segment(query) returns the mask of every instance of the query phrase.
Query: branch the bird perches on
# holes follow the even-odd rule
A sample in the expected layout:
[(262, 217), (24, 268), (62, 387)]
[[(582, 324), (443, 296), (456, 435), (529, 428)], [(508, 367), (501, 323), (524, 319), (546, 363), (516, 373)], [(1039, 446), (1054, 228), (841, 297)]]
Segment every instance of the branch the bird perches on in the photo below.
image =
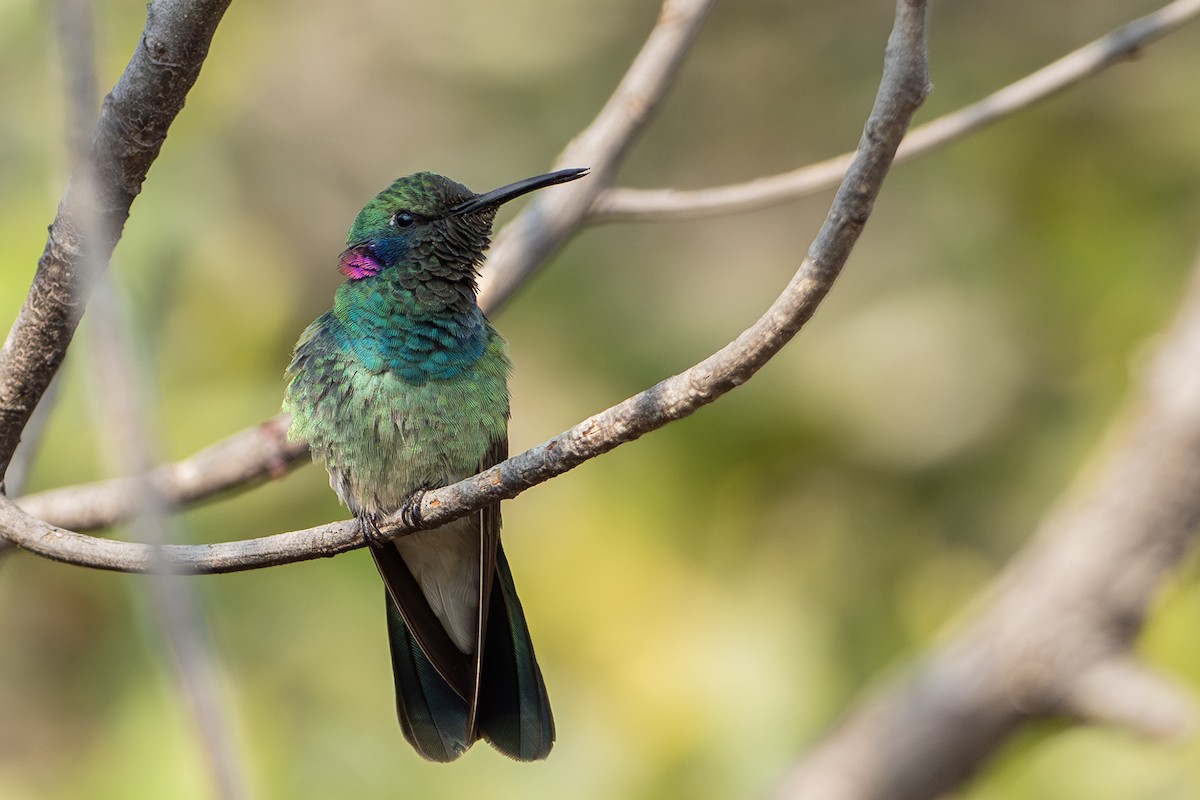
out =
[[(708, 359), (586, 420), (550, 440), (464, 481), (425, 492), (407, 513), (393, 516), (379, 531), (387, 537), (438, 526), (495, 501), (510, 498), (531, 487), (695, 411), (746, 381), (799, 331), (834, 284), (863, 228), (910, 120), (928, 92), (925, 2), (901, 0), (888, 44), (880, 88), (854, 160), (805, 259), (781, 295), (754, 325)], [(137, 572), (165, 569), (185, 573), (228, 572), (334, 555), (364, 545), (356, 522), (348, 521), (267, 537), (219, 544), (154, 546), (102, 539), (60, 529), (30, 516), (8, 500), (0, 503), (0, 526), (17, 545), (49, 558), (102, 569)]]

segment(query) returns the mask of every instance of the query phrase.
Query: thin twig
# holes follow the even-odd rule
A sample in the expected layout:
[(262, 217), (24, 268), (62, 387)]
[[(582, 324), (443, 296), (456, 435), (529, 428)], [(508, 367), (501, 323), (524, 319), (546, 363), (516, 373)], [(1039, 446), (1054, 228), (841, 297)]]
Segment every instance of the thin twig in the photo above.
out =
[[(66, 103), (66, 133), (65, 138), (67, 161), (72, 170), (87, 163), (90, 139), (99, 105), (99, 95), (95, 61), (94, 15), (91, 0), (56, 0), (54, 7), (59, 56), (62, 66)], [(18, 496), (23, 490), (37, 453), (43, 431), (52, 411), (61, 381), (56, 375), (51, 381), (26, 426), (20, 445), (14, 453), (5, 476), (5, 489), (12, 496)]]
[(100, 102), (99, 85), (96, 70), (94, 9), (91, 0), (57, 0), (54, 4), (56, 26), (65, 82), (67, 132), (66, 139), (68, 162), (72, 168), (83, 163), (89, 152), (91, 139)]
[[(217, 797), (227, 800), (240, 800), (249, 796), (244, 769), (237, 749), (231, 710), (221, 682), (219, 666), (195, 584), (170, 573), (168, 566), (160, 565), (146, 581), (133, 587), (135, 599), (142, 605), (160, 640), (177, 695), (194, 728), (197, 742)], [(172, 525), (169, 508), (149, 478), (153, 452), (147, 384), (134, 356), (134, 339), (112, 283), (101, 277), (93, 293), (90, 319), (93, 325), (89, 362), (95, 391), (94, 421), (101, 432), (102, 451), (118, 472), (134, 475), (136, 503), (131, 529), (139, 540), (160, 545), (167, 543)]]
[[(415, 508), (395, 515), (381, 531), (389, 536), (441, 525), (496, 500), (511, 498), (533, 486), (679, 418), (685, 417), (748, 380), (799, 331), (835, 282), (863, 228), (909, 122), (929, 91), (925, 38), (925, 1), (898, 0), (896, 23), (888, 42), (882, 81), (854, 161), (804, 262), (783, 292), (761, 318), (726, 347), (691, 368), (583, 422), (551, 440), (464, 481), (425, 493)], [(155, 547), (95, 538), (53, 527), (26, 514), (9, 501), (0, 501), (0, 530), (22, 547), (52, 559), (105, 569), (145, 572), (164, 560), (177, 572), (235, 571), (331, 555), (361, 546), (363, 540), (355, 522), (349, 521), (258, 539), (212, 545)]]
[[(135, 475), (137, 500), (132, 529), (140, 540), (165, 545), (172, 522), (166, 504), (148, 478), (154, 451), (147, 383), (137, 365), (133, 334), (106, 269), (109, 253), (101, 244), (105, 238), (98, 206), (98, 173), (88, 141), (99, 105), (95, 72), (92, 9), (87, 0), (58, 0), (57, 7), (69, 102), (68, 144), (75, 196), (76, 234), (81, 244), (76, 287), (84, 294), (75, 300), (79, 309), (91, 294), (93, 333), (86, 363), (91, 372), (94, 423), (102, 438), (101, 452), (118, 473)], [(220, 684), (216, 658), (197, 595), (198, 586), (162, 571), (130, 587), (157, 632), (182, 707), (189, 717), (216, 796), (228, 800), (240, 800), (249, 794), (238, 752), (227, 699)], [(45, 394), (30, 421), (43, 417), (50, 407)], [(28, 453), (32, 444), (30, 426), (16, 454)]]
[(1043, 521), (1035, 537), (989, 591), (991, 599), (975, 624), (898, 680), (870, 694), (831, 735), (810, 751), (788, 778), (777, 796), (791, 800), (912, 800), (942, 796), (983, 764), (1023, 722), (1037, 716), (1062, 715), (1121, 725), (1160, 736), (1180, 735), (1195, 727), (1195, 698), (1135, 660), (1132, 642), (1166, 573), (1177, 566), (1200, 532), (1200, 358), (1200, 258), (1189, 295), (1144, 375), (1114, 448), (1106, 436), (1105, 460), (1092, 483), (1069, 493)]
[[(215, 27), (229, 2), (157, 2), (150, 7), (144, 36), (125, 72), (105, 104), (91, 147), (86, 146), (98, 103), (92, 42), (90, 4), (60, 0), (57, 9), (68, 88), (68, 147), (73, 173), (27, 300), (0, 355), (0, 475), (11, 462), (8, 487), (19, 492), (39, 426), (30, 427), (30, 420), (43, 419), (49, 408), (47, 395), (95, 281), (104, 271), (140, 185), (199, 70)], [(234, 800), (248, 796), (215, 669), (213, 654), (193, 587), (167, 574), (156, 574), (149, 587), (154, 599), (147, 605), (171, 657), (172, 671), (195, 727), (218, 797)], [(145, 416), (130, 401), (137, 383), (119, 346), (131, 337), (115, 335), (121, 327), (114, 303), (101, 303), (97, 323), (105, 330), (93, 339), (106, 377), (100, 396), (125, 390), (125, 401), (108, 403), (104, 418), (121, 422), (105, 429), (139, 430)], [(140, 480), (134, 528), (145, 541), (164, 542), (168, 513), (149, 481)], [(116, 445), (131, 445), (130, 462), (147, 463), (144, 437), (125, 434)], [(21, 462), (9, 460), (20, 441)], [(105, 452), (120, 453), (126, 448), (114, 445)]]
[[(895, 160), (900, 163), (937, 149), (1030, 106), (1137, 54), (1142, 48), (1171, 33), (1200, 14), (1200, 0), (1177, 0), (1108, 34), (968, 106), (912, 129), (900, 147)], [(785, 173), (737, 184), (698, 190), (609, 188), (599, 194), (588, 213), (588, 222), (651, 221), (690, 219), (758, 209), (819, 192), (839, 184), (854, 154), (848, 153)]]
[(598, 194), (611, 184), (616, 171), (632, 144), (652, 118), (716, 0), (664, 0), (657, 24), (613, 93), (591, 124), (568, 145), (556, 161), (556, 168), (587, 166), (592, 169), (588, 179), (561, 187), (552, 196), (535, 197), (512, 222), (500, 232), (480, 282), (480, 303), (494, 312), (503, 306), (516, 290), (577, 230)]
[(0, 352), (0, 477), (5, 473), (27, 422), (61, 363), (87, 301), (81, 262), (85, 250), (94, 247), (99, 262), (106, 264), (119, 238), (134, 198), (199, 72), (215, 29), (230, 0), (158, 0), (150, 5), (145, 32), (127, 68), (103, 104), (91, 148), (99, 234), (95, 243), (81, 241), (81, 181), (69, 181), (25, 302)]

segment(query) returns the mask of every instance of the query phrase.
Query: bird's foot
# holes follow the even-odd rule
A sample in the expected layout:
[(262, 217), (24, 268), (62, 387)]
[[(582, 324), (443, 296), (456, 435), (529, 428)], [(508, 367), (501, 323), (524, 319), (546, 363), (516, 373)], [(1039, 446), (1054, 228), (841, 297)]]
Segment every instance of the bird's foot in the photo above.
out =
[(372, 515), (360, 512), (357, 516), (361, 533), (364, 540), (367, 545), (374, 548), (380, 548), (388, 544), (392, 540), (388, 537), (385, 537), (379, 530), (377, 519)]
[(421, 508), (424, 497), (427, 491), (426, 486), (418, 489), (406, 499), (400, 510), (400, 518), (404, 525), (414, 528), (420, 528), (422, 524), (422, 515)]

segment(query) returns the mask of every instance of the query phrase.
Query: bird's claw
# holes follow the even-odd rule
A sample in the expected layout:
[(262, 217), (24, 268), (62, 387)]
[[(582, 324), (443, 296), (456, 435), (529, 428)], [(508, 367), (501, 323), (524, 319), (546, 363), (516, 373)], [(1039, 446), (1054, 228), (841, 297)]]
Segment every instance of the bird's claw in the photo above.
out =
[[(422, 525), (422, 518), (421, 505), (427, 489), (423, 487), (418, 489), (409, 497), (405, 501), (399, 511), (400, 522), (404, 527), (412, 529), (420, 529)], [(392, 542), (394, 537), (384, 535), (379, 529), (379, 519), (372, 515), (361, 511), (357, 516), (361, 535), (367, 545), (377, 548), (382, 547)]]
[(400, 510), (400, 518), (404, 525), (411, 528), (419, 528), (422, 523), (422, 514), (421, 509), (423, 500), (427, 490), (426, 488), (419, 488), (406, 500)]
[(380, 548), (388, 544), (391, 540), (380, 532), (376, 519), (370, 515), (364, 513), (358, 515), (358, 520), (361, 534), (366, 544), (371, 547), (376, 548)]

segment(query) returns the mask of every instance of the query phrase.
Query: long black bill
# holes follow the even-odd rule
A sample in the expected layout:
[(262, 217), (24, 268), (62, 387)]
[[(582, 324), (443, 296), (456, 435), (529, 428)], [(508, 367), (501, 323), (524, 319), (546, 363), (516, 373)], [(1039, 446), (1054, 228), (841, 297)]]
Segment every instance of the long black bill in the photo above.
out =
[(571, 168), (524, 179), (474, 197), (457, 205), (451, 210), (451, 214), (458, 215), (478, 212), (485, 209), (498, 206), (522, 195), (538, 189), (579, 179), (588, 174), (590, 168)]

